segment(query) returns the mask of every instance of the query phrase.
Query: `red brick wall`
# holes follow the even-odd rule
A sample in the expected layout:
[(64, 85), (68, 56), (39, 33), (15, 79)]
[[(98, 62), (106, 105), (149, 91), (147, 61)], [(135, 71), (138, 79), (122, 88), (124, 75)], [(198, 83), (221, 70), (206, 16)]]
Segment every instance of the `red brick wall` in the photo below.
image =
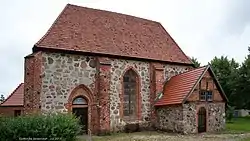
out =
[[(220, 93), (217, 88), (217, 86), (216, 86), (214, 81), (210, 73), (208, 72), (210, 71), (207, 71), (201, 80), (201, 89), (205, 89), (204, 90), (206, 89), (206, 85), (208, 81), (208, 90), (214, 91), (213, 92), (213, 101), (223, 101), (222, 95)], [(189, 96), (188, 101), (198, 101), (199, 99), (199, 86), (200, 88), (199, 83), (191, 95)]]
[(36, 52), (38, 53), (33, 53), (33, 54), (26, 57), (25, 58), (25, 65), (24, 84), (25, 82), (24, 89), (24, 113), (29, 113), (36, 112), (40, 110), (40, 103), (41, 83), (41, 72), (42, 60), (41, 52)]
[(99, 133), (109, 132), (110, 130), (110, 110), (109, 93), (111, 76), (110, 74), (111, 70), (111, 66), (110, 61), (108, 58), (101, 58), (100, 56), (99, 61), (100, 61), (99, 70), (99, 77), (98, 82), (99, 80), (99, 103), (100, 105), (99, 110), (100, 129)]
[(156, 116), (155, 109), (153, 108), (155, 97), (156, 99), (157, 94), (163, 91), (164, 75), (164, 66), (162, 64), (154, 63), (150, 63), (150, 76), (151, 82), (150, 86), (151, 92), (150, 90), (151, 94), (150, 99), (152, 107), (151, 116), (151, 121), (153, 125), (156, 120)]
[(33, 109), (36, 111), (40, 111), (41, 107), (41, 103), (40, 98), (42, 81), (41, 76), (42, 59), (42, 54), (43, 53), (39, 52), (35, 55), (34, 64), (34, 81), (33, 79), (34, 86), (33, 99), (34, 97), (33, 103), (34, 101), (33, 105)]
[(24, 74), (25, 72), (24, 77), (24, 85), (25, 83), (24, 88), (24, 113), (30, 113), (32, 110), (33, 104), (32, 106), (33, 102), (33, 87), (34, 71), (34, 56), (29, 56), (25, 58), (25, 62), (24, 66), (25, 66)]
[(5, 107), (0, 107), (0, 115), (9, 116), (13, 117), (14, 115), (14, 111), (17, 110), (21, 110), (21, 115), (23, 112), (23, 107), (21, 106), (17, 106), (13, 107), (9, 106), (3, 106)]

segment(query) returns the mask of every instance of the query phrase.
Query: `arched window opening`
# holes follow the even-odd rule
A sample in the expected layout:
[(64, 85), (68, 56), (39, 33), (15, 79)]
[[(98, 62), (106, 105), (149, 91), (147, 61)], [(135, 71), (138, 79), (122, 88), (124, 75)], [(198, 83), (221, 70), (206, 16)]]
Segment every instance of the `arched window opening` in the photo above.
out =
[(73, 103), (71, 104), (76, 105), (87, 105), (87, 102), (85, 98), (81, 97), (76, 97), (73, 101)]
[(138, 77), (136, 73), (131, 69), (124, 74), (123, 79), (123, 91), (124, 89), (123, 96), (123, 116), (128, 117), (135, 117), (137, 114), (137, 102), (138, 104), (137, 97), (137, 90), (138, 92), (137, 83), (138, 83), (137, 80)]

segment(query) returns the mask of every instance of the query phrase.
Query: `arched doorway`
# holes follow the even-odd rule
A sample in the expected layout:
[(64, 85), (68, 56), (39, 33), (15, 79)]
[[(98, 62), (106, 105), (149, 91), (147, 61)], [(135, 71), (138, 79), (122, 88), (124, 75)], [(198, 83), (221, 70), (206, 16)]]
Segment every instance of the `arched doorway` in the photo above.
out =
[(93, 96), (90, 90), (85, 85), (81, 84), (73, 89), (70, 93), (68, 100), (67, 106), (68, 112), (73, 113), (80, 118), (81, 121), (80, 122), (81, 125), (85, 125), (83, 127), (84, 132), (87, 133), (92, 132), (92, 130), (97, 130), (93, 128), (93, 127), (91, 119), (92, 115), (93, 107), (92, 108), (93, 102)]
[(207, 121), (206, 116), (206, 109), (203, 107), (201, 107), (198, 112), (198, 133), (206, 132), (206, 119)]
[(82, 127), (82, 129), (83, 133), (87, 133), (88, 129), (88, 104), (87, 100), (83, 97), (81, 96), (79, 96), (75, 98), (74, 99), (72, 103), (72, 113), (76, 115), (75, 116), (79, 118), (80, 122), (80, 124)]

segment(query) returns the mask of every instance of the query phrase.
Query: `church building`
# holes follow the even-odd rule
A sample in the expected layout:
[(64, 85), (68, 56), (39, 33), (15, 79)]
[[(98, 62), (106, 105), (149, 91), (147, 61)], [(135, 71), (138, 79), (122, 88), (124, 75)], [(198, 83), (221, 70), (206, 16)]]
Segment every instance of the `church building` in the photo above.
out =
[(209, 65), (199, 68), (195, 68), (189, 57), (186, 56), (179, 46), (159, 22), (149, 20), (127, 15), (68, 4), (60, 14), (44, 36), (35, 44), (32, 50), (32, 54), (25, 57), (25, 66), (23, 100), (23, 114), (36, 112), (49, 113), (54, 112), (73, 113), (80, 117), (81, 123), (86, 131), (90, 131), (94, 134), (122, 131), (129, 127), (128, 125), (134, 125), (138, 130), (153, 128), (167, 131), (185, 133), (212, 132), (223, 130), (225, 126), (225, 106), (227, 99), (212, 69)]

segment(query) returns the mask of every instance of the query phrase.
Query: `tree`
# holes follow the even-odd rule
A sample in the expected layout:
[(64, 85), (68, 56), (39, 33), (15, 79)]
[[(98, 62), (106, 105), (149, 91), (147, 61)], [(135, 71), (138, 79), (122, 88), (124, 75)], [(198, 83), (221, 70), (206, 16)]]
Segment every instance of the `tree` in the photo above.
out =
[(223, 56), (222, 56), (219, 58), (215, 57), (211, 62), (210, 64), (214, 71), (225, 93), (229, 100), (229, 105), (238, 105), (237, 100), (236, 102), (235, 97), (237, 94), (237, 88), (239, 69), (239, 63), (238, 63), (233, 59), (229, 60), (227, 57)]
[(250, 86), (249, 88), (250, 84), (250, 48), (248, 47), (249, 54), (248, 55), (245, 59), (240, 68), (239, 69), (239, 73), (237, 86), (236, 90), (237, 88), (238, 95), (234, 98), (236, 98), (238, 104), (238, 108), (245, 108), (250, 109)]
[(200, 67), (200, 63), (198, 62), (197, 58), (192, 57), (191, 60), (194, 64), (195, 68), (196, 68)]
[(0, 103), (2, 103), (5, 99), (4, 95), (2, 94), (0, 97)]
[(226, 120), (227, 118), (228, 122), (232, 122), (234, 111), (234, 107), (233, 107), (229, 105), (227, 105), (226, 116)]

